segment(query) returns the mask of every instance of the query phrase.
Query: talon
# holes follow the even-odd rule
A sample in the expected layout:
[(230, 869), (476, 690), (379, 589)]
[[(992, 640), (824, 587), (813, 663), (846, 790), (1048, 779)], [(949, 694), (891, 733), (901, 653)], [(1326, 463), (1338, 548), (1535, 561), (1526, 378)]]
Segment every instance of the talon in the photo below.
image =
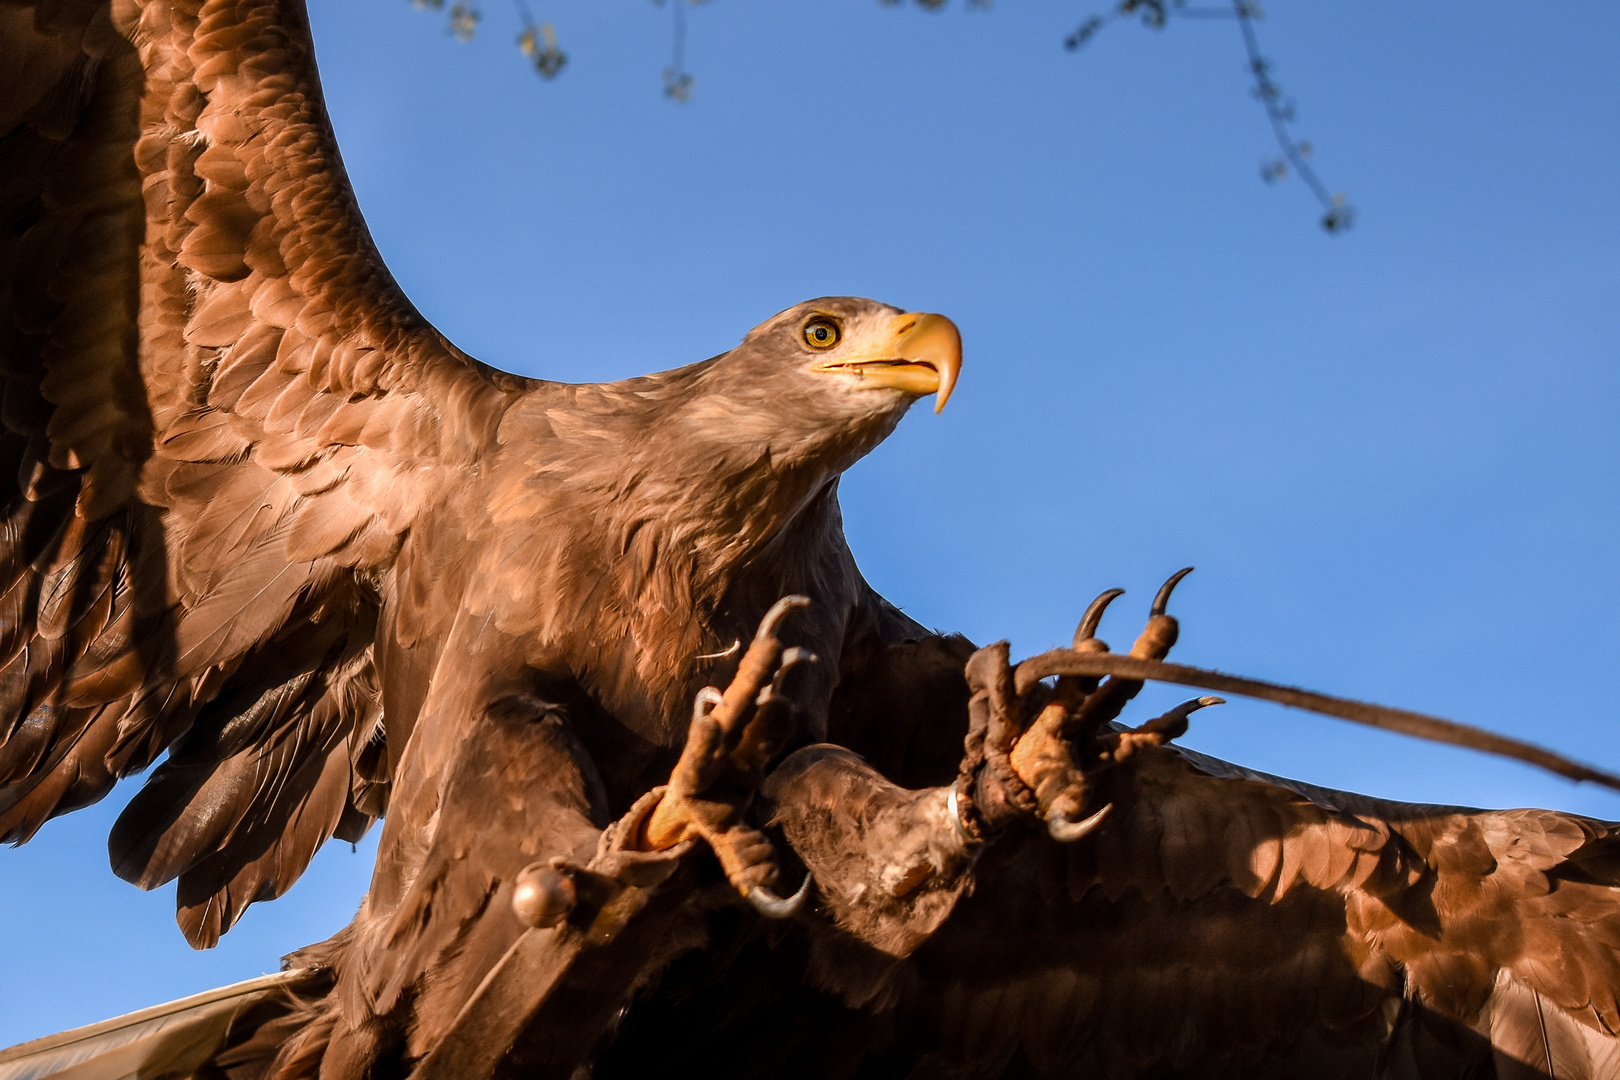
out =
[(1095, 639), (1096, 632), (1105, 611), (1112, 602), (1124, 593), (1125, 589), (1113, 588), (1102, 593), (1093, 600), (1084, 613), (1073, 638), (1073, 647), (1078, 650), (1084, 642)]
[(1168, 601), (1175, 588), (1183, 578), (1192, 572), (1194, 567), (1188, 566), (1175, 573), (1163, 584), (1156, 595), (1150, 610), (1150, 616), (1160, 616), (1165, 614)]
[[(706, 686), (696, 693), (687, 737), (664, 792), (641, 823), (635, 842), (642, 850), (661, 851), (688, 840), (703, 839), (716, 855), (729, 883), (740, 895), (750, 896), (757, 887), (774, 881), (776, 870), (769, 840), (745, 822), (748, 806), (771, 759), (791, 737), (796, 705), (781, 689), (786, 670), (817, 658), (803, 647), (784, 648), (774, 633), (788, 613), (811, 602), (803, 596), (786, 596), (775, 603), (766, 614), (725, 691)], [(767, 891), (754, 902), (763, 911), (791, 914), (798, 904)]]
[(813, 651), (800, 647), (792, 647), (783, 652), (776, 671), (770, 682), (762, 688), (756, 698), (756, 708), (762, 709), (785, 698), (783, 688), (788, 672), (801, 663), (817, 664), (821, 660)]
[(717, 652), (706, 654), (699, 654), (693, 658), (698, 661), (711, 660), (728, 658), (739, 653), (742, 646), (740, 639), (734, 639), (733, 643), (727, 648)]
[(773, 679), (773, 684), (779, 685), (784, 675), (791, 669), (801, 663), (818, 663), (820, 658), (815, 652), (803, 647), (795, 646), (784, 650), (780, 659), (777, 672)]
[(1199, 698), (1186, 701), (1163, 714), (1145, 722), (1136, 729), (1137, 733), (1154, 737), (1154, 742), (1168, 742), (1185, 734), (1189, 726), (1188, 719), (1191, 714), (1204, 708), (1225, 703), (1225, 699), (1213, 696), (1204, 696)]
[(754, 640), (756, 642), (764, 642), (774, 637), (777, 628), (789, 612), (795, 609), (808, 606), (811, 602), (808, 597), (800, 595), (790, 595), (781, 598), (769, 609), (759, 625)]
[(1049, 834), (1053, 839), (1061, 843), (1070, 843), (1078, 840), (1090, 833), (1102, 822), (1111, 809), (1113, 804), (1109, 803), (1089, 816), (1077, 822), (1055, 814), (1046, 821)]
[(746, 894), (746, 898), (750, 905), (763, 916), (772, 919), (782, 919), (790, 917), (798, 911), (806, 899), (811, 881), (811, 877), (807, 872), (805, 878), (795, 893), (786, 898), (778, 897), (770, 890), (761, 886), (751, 887)]
[(717, 688), (710, 686), (705, 686), (694, 695), (693, 718), (694, 722), (704, 718), (716, 707), (723, 703), (725, 697)]
[[(1193, 567), (1186, 567), (1172, 575), (1159, 590), (1152, 604), (1146, 626), (1131, 650), (1131, 656), (1148, 659), (1163, 659), (1175, 645), (1179, 635), (1179, 621), (1165, 613), (1170, 595), (1181, 580), (1192, 571)], [(1129, 696), (1134, 696), (1136, 690), (1132, 690)], [(1134, 685), (1139, 689), (1140, 683)]]
[(1224, 704), (1226, 700), (1216, 696), (1203, 696), (1196, 699), (1185, 701), (1160, 716), (1148, 721), (1141, 726), (1143, 730), (1151, 729), (1156, 730), (1160, 727), (1169, 726), (1177, 722), (1184, 722), (1193, 713), (1207, 707)]

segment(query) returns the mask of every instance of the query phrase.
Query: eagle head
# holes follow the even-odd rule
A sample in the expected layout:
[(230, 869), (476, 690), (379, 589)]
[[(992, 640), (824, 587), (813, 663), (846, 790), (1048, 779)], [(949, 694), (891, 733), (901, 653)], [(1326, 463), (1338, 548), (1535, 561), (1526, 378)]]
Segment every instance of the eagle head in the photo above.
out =
[(793, 306), (751, 330), (733, 355), (742, 360), (762, 360), (776, 364), (796, 378), (796, 389), (825, 401), (829, 411), (853, 414), (902, 410), (922, 395), (936, 394), (935, 412), (941, 412), (953, 389), (961, 366), (961, 337), (954, 323), (942, 315), (904, 311), (872, 300), (848, 297), (823, 297)]
[(961, 364), (961, 339), (955, 323), (941, 315), (906, 311), (871, 300), (851, 297), (824, 297), (798, 304), (754, 327), (736, 348), (702, 365), (701, 392), (693, 396), (683, 418), (708, 437), (742, 448), (766, 449), (778, 467), (814, 462), (836, 474), (884, 440), (915, 400), (933, 394), (938, 412), (954, 389)]

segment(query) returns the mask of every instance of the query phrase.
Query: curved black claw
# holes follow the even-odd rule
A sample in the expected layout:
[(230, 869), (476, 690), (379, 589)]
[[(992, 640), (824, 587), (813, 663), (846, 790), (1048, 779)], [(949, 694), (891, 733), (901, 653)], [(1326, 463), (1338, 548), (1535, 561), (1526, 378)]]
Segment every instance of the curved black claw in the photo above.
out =
[(802, 595), (789, 595), (781, 598), (772, 605), (759, 625), (754, 640), (760, 642), (766, 641), (775, 636), (775, 631), (789, 612), (797, 608), (809, 606), (812, 600)]
[(807, 872), (805, 878), (795, 893), (786, 898), (779, 897), (770, 890), (761, 886), (753, 886), (747, 892), (746, 899), (753, 908), (766, 918), (775, 919), (784, 919), (792, 916), (802, 907), (808, 893), (812, 878)]
[(1137, 732), (1167, 742), (1185, 734), (1189, 727), (1189, 718), (1192, 713), (1211, 706), (1225, 704), (1225, 699), (1215, 696), (1207, 695), (1198, 698), (1185, 701), (1165, 713), (1146, 722), (1138, 728)]
[(773, 685), (779, 686), (785, 674), (800, 663), (819, 663), (819, 656), (809, 649), (801, 646), (794, 646), (784, 650), (780, 659), (777, 672), (773, 679)]
[(1087, 835), (1100, 825), (1114, 804), (1108, 803), (1094, 813), (1079, 821), (1073, 821), (1060, 815), (1054, 815), (1046, 820), (1049, 834), (1053, 839), (1061, 843), (1068, 843), (1076, 841)]
[(1193, 713), (1201, 709), (1226, 703), (1226, 699), (1211, 694), (1183, 702), (1149, 723), (1156, 724), (1162, 724), (1183, 721)]
[(1175, 573), (1163, 584), (1156, 595), (1150, 610), (1150, 615), (1156, 616), (1165, 614), (1168, 602), (1172, 593), (1181, 580), (1193, 571), (1194, 567), (1188, 566)]
[(1078, 648), (1082, 642), (1095, 638), (1097, 629), (1105, 611), (1112, 602), (1124, 593), (1125, 589), (1113, 588), (1102, 593), (1093, 600), (1084, 613), (1073, 638), (1074, 647)]

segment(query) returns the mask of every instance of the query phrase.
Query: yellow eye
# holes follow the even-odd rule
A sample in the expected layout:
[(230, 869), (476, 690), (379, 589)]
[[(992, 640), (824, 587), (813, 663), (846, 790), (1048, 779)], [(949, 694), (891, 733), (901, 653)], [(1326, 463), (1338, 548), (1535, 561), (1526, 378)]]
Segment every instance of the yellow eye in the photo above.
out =
[(827, 318), (816, 318), (807, 323), (802, 331), (803, 341), (813, 349), (823, 350), (831, 348), (839, 342), (841, 334), (837, 323)]

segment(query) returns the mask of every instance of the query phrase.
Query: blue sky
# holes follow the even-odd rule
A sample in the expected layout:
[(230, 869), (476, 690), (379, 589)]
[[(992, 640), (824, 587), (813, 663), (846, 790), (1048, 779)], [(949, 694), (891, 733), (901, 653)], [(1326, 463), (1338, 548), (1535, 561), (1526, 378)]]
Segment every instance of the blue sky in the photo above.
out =
[[(534, 13), (556, 23), (572, 62), (554, 84), (535, 79), (512, 48), (516, 17), (491, 0), (481, 37), (463, 46), (402, 0), (319, 0), (312, 16), (332, 113), (363, 209), (394, 273), (425, 314), (475, 356), (516, 372), (574, 381), (618, 378), (711, 356), (779, 309), (812, 296), (850, 292), (952, 316), (965, 334), (966, 364), (957, 395), (939, 418), (919, 410), (844, 482), (850, 543), (872, 583), (923, 622), (1032, 653), (1065, 640), (1092, 594), (1124, 585), (1103, 636), (1128, 643), (1158, 582), (1183, 564), (1199, 566), (1177, 594), (1181, 660), (1438, 713), (1531, 739), (1620, 771), (1620, 704), (1612, 693), (1620, 522), (1620, 88), (1620, 6), (1274, 0), (1258, 30), (1326, 180), (1359, 210), (1352, 232), (1329, 239), (1297, 179), (1269, 188), (1257, 176), (1272, 147), (1231, 22), (1177, 23), (1161, 34), (1118, 24), (1077, 55), (1060, 44), (1092, 7), (1019, 0), (931, 13), (864, 0), (716, 0), (689, 11), (693, 100), (678, 106), (660, 96), (672, 13), (639, 0), (543, 0)], [(143, 895), (108, 871), (104, 836), (133, 783), (100, 805), (48, 825), (29, 847), (0, 852), (0, 918), (12, 928), (0, 991), (0, 1046), (274, 969), (281, 953), (332, 933), (351, 917), (369, 877), (372, 846), (329, 845), (289, 897), (253, 908), (217, 950), (193, 954), (172, 924), (173, 888)], [(1461, 751), (1434, 748), (1253, 702), (1197, 715), (1187, 744), (1259, 768), (1393, 798), (1481, 805), (1548, 805), (1620, 819), (1620, 798)], [(1182, 695), (1154, 688), (1133, 715), (1143, 718)]]

